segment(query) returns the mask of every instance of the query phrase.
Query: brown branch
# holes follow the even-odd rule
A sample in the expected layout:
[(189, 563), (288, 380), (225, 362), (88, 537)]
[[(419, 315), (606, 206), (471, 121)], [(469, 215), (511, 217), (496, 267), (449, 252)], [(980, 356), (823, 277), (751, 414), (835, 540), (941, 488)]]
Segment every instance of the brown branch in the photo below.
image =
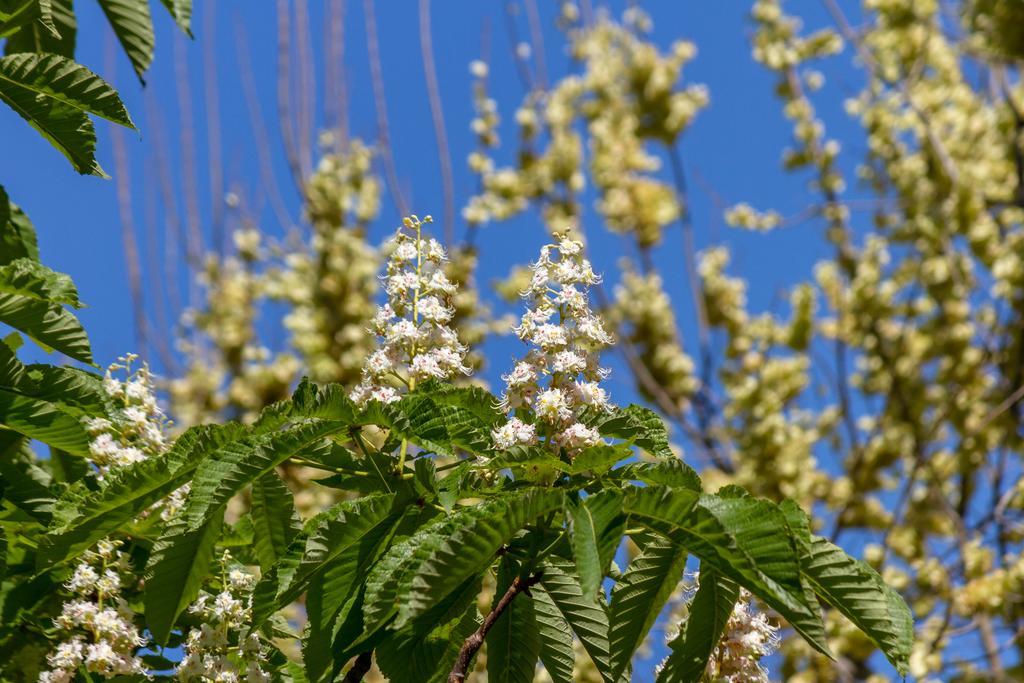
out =
[(362, 652), (357, 658), (345, 676), (342, 683), (359, 683), (370, 669), (372, 665), (372, 651)]
[(548, 81), (545, 50), (546, 51), (541, 21), (536, 0), (524, 0), (529, 28), (533, 45), (538, 84), (542, 89), (546, 89)]
[(340, 151), (348, 135), (347, 100), (347, 88), (344, 59), (344, 21), (345, 7), (344, 0), (331, 0), (328, 6), (329, 17), (325, 27), (325, 39), (327, 46), (324, 51), (326, 59), (325, 74), (327, 97), (325, 108), (329, 126), (333, 125), (336, 130), (335, 150)]
[(275, 178), (268, 145), (264, 143), (268, 138), (256, 88), (254, 74), (249, 55), (247, 36), (243, 22), (237, 19), (234, 23), (236, 31), (235, 36), (240, 75), (250, 120), (250, 124), (255, 138), (255, 145), (262, 184), (269, 198), (271, 207), (281, 226), (286, 230), (294, 224), (285, 205)]
[[(165, 130), (166, 124), (157, 105), (153, 91), (149, 91), (145, 98), (147, 124), (153, 136), (155, 160), (154, 165), (157, 171), (164, 222), (163, 281), (172, 315), (178, 315), (184, 310), (178, 280), (179, 254), (179, 245), (183, 243), (182, 231), (179, 219), (179, 211), (175, 198), (173, 182), (170, 172), (170, 155)], [(184, 265), (189, 278), (191, 265), (186, 257)]]
[(203, 77), (206, 111), (207, 135), (207, 147), (212, 216), (212, 238), (214, 251), (222, 254), (225, 247), (224, 220), (224, 188), (219, 97), (220, 86), (218, 77), (215, 45), (216, 31), (216, 3), (211, 2), (206, 5), (204, 12), (204, 41), (203, 52), (204, 72)]
[(173, 376), (177, 376), (181, 373), (180, 365), (171, 348), (170, 342), (174, 339), (173, 328), (168, 317), (165, 296), (166, 285), (161, 275), (162, 269), (158, 246), (159, 241), (157, 195), (157, 189), (154, 183), (146, 182), (144, 189), (145, 223), (145, 247), (148, 281), (143, 287), (151, 291), (155, 309), (155, 325), (150, 327), (153, 342), (165, 371)]
[(430, 8), (430, 0), (419, 0), (420, 42), (428, 97), (435, 134), (442, 180), (443, 194), (443, 228), (445, 244), (450, 248), (454, 243), (454, 185), (449, 145), (446, 132), (433, 50)]
[[(131, 200), (131, 172), (122, 130), (115, 125), (110, 124), (115, 170), (116, 195), (121, 226), (122, 239), (132, 305), (135, 333), (135, 342), (141, 354), (147, 355), (147, 342), (145, 312), (142, 288), (140, 258), (136, 239)], [(107, 71), (112, 83), (116, 83), (115, 66), (116, 62), (113, 42), (110, 38), (107, 42)]]
[(373, 0), (364, 0), (363, 5), (366, 30), (366, 37), (377, 122), (378, 141), (381, 148), (380, 152), (384, 163), (388, 188), (401, 215), (408, 215), (408, 207), (400, 189), (390, 138), (385, 93)]
[(277, 100), (279, 123), (285, 150), (286, 159), (294, 181), (301, 194), (303, 186), (303, 178), (296, 140), (297, 134), (293, 126), (294, 117), (291, 106), (291, 95), (289, 86), (291, 81), (291, 42), (290, 11), (287, 0), (278, 0), (277, 7), (278, 26), (277, 39), (278, 62), (277, 69)]
[(202, 240), (200, 211), (198, 197), (195, 135), (190, 81), (187, 56), (183, 42), (185, 39), (176, 34), (174, 41), (175, 74), (177, 85), (181, 134), (181, 146), (182, 162), (180, 166), (185, 198), (185, 205), (187, 257), (194, 268), (201, 268), (203, 244)]
[(480, 627), (464, 641), (448, 679), (448, 683), (464, 683), (473, 659), (482, 645), (487, 634), (517, 595), (525, 592), (529, 595), (529, 589), (540, 581), (543, 572), (538, 572), (526, 579), (517, 576), (490, 613), (484, 619)]
[(299, 73), (296, 82), (299, 88), (297, 99), (299, 112), (298, 124), (299, 128), (298, 151), (302, 170), (304, 177), (312, 171), (312, 144), (317, 85), (312, 53), (312, 40), (309, 17), (309, 8), (306, 0), (296, 0), (296, 36)]

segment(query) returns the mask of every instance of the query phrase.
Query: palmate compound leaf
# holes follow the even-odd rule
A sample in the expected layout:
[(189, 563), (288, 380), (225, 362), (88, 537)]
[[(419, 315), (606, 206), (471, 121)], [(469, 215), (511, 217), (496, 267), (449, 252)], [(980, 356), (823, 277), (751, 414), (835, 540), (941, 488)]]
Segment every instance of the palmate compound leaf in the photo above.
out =
[(24, 213), (10, 198), (1, 184), (0, 187), (0, 265), (5, 265), (19, 259), (25, 258), (35, 261), (39, 261), (39, 252), (36, 234), (32, 223)]
[(686, 566), (687, 552), (683, 547), (660, 536), (652, 534), (646, 537), (636, 539), (640, 545), (640, 552), (631, 562), (613, 587), (609, 609), (610, 629), (610, 658), (612, 677), (618, 677), (628, 671), (632, 657), (644, 640), (682, 576)]
[(0, 428), (10, 430), (60, 449), (81, 456), (89, 453), (89, 438), (79, 418), (65, 411), (59, 406), (51, 402), (0, 388)]
[(144, 83), (143, 75), (152, 62), (155, 42), (152, 20), (149, 7), (149, 0), (99, 0), (99, 4), (140, 80)]
[[(273, 567), (262, 578), (254, 592), (254, 622), (257, 626), (273, 612), (296, 600), (307, 588), (311, 580), (338, 563), (347, 564), (361, 558), (367, 541), (378, 540), (394, 523), (399, 512), (395, 510), (396, 495), (392, 494), (375, 494), (352, 501), (344, 501), (317, 515)], [(353, 580), (357, 579), (356, 567), (351, 567)]]
[(688, 616), (677, 637), (669, 643), (670, 653), (658, 675), (657, 683), (699, 683), (703, 678), (709, 658), (722, 637), (739, 595), (739, 586), (731, 580), (722, 576), (713, 569), (705, 570), (702, 564), (698, 591), (690, 604)]
[(203, 460), (197, 468), (191, 484), (191, 492), (182, 515), (191, 528), (197, 528), (206, 522), (214, 510), (220, 507), (243, 488), (290, 458), (325, 445), (324, 438), (343, 430), (345, 424), (329, 420), (310, 420), (281, 430), (259, 435), (227, 444)]
[(144, 601), (146, 624), (157, 644), (165, 644), (179, 614), (196, 599), (204, 580), (208, 576), (215, 553), (215, 548), (223, 523), (224, 505), (197, 527), (192, 527), (180, 516), (172, 519), (154, 545), (146, 569)]
[[(375, 649), (375, 659), (382, 673), (391, 681), (412, 681), (427, 683), (442, 683), (446, 681), (463, 642), (478, 628), (479, 618), (476, 604), (481, 585), (479, 577), (466, 582), (436, 606), (401, 630), (387, 635)], [(501, 681), (501, 678), (489, 678), (488, 681)]]
[[(251, 482), (268, 473), (285, 460), (321, 443), (325, 437), (340, 430), (341, 424), (331, 421), (313, 420), (278, 431), (228, 443), (200, 462), (191, 483), (191, 490), (184, 508), (165, 529), (156, 543), (148, 565), (145, 598), (147, 623), (157, 642), (164, 643), (179, 614), (195, 599), (202, 581), (208, 574), (213, 541), (208, 540), (211, 530), (222, 522), (224, 508), (232, 497)], [(193, 550), (185, 550), (180, 546), (193, 546)]]
[(423, 614), (453, 591), (463, 582), (485, 571), (493, 562), (499, 549), (523, 528), (543, 516), (561, 509), (565, 497), (561, 491), (546, 489), (527, 489), (486, 501), (473, 509), (474, 514), (463, 517), (459, 526), (415, 566), (399, 590), (398, 613), (395, 627), (400, 628), (415, 618)]
[(780, 506), (798, 543), (802, 573), (808, 590), (847, 617), (884, 653), (901, 675), (906, 673), (913, 644), (914, 632), (913, 618), (909, 608), (901, 596), (892, 589), (870, 565), (849, 556), (842, 549), (823, 538), (811, 534), (809, 518), (795, 501), (785, 500)]
[(634, 522), (641, 523), (682, 545), (709, 567), (736, 581), (779, 613), (813, 647), (823, 654), (831, 656), (825, 639), (823, 624), (818, 606), (810, 603), (802, 585), (797, 541), (789, 530), (785, 516), (778, 506), (762, 499), (716, 496), (685, 490), (652, 486), (628, 490), (623, 508)]
[(675, 459), (676, 457), (670, 446), (667, 432), (664, 421), (652, 410), (638, 405), (631, 405), (622, 409), (616, 409), (609, 413), (598, 413), (590, 419), (584, 418), (604, 436), (620, 439), (639, 446), (655, 457), (662, 459)]
[(104, 80), (82, 65), (56, 54), (18, 53), (0, 58), (0, 99), (12, 108), (66, 156), (79, 173), (106, 176), (94, 157), (96, 141), (94, 129), (88, 114), (93, 114), (129, 128), (135, 128), (115, 90)]
[(47, 350), (54, 349), (82, 362), (91, 363), (92, 359), (88, 338), (85, 331), (75, 316), (66, 309), (66, 305), (80, 307), (76, 288), (68, 276), (54, 271), (29, 258), (21, 258), (0, 266), (0, 322), (24, 333)]
[(248, 436), (250, 432), (240, 425), (230, 423), (225, 425), (204, 425), (190, 428), (178, 438), (166, 456), (162, 459), (152, 458), (129, 466), (107, 475), (98, 490), (91, 490), (82, 482), (77, 482), (61, 495), (54, 507), (53, 521), (40, 544), (39, 559), (41, 568), (52, 566), (76, 555), (95, 544), (98, 540), (127, 525), (143, 511), (186, 482), (204, 457), (231, 443)]

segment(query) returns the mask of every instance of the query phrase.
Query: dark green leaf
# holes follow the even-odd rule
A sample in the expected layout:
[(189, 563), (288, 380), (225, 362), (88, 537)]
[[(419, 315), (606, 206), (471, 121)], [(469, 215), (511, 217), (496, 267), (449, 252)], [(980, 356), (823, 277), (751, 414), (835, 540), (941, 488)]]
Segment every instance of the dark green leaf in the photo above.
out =
[(94, 114), (124, 126), (135, 128), (115, 90), (101, 78), (80, 64), (56, 54), (17, 53), (0, 58), (0, 100), (4, 101), (63, 153), (80, 173), (106, 176), (94, 157), (96, 141), (93, 126), (87, 114)]
[(640, 553), (635, 557), (613, 588), (610, 609), (610, 657), (613, 677), (618, 677), (627, 672), (634, 654), (641, 645), (682, 576), (685, 569), (687, 554), (682, 546), (659, 536), (653, 536), (642, 545)]
[(625, 498), (624, 509), (631, 517), (681, 544), (707, 564), (746, 588), (782, 615), (816, 649), (830, 657), (820, 613), (815, 605), (809, 605), (802, 585), (796, 541), (788, 529), (785, 517), (778, 507), (767, 501), (751, 498), (723, 498), (686, 490), (658, 487), (632, 488)]
[(142, 77), (152, 61), (155, 41), (148, 0), (98, 0), (113, 30), (140, 80), (144, 82)]
[(803, 560), (803, 570), (818, 596), (847, 617), (877, 645), (902, 675), (906, 674), (913, 644), (914, 630), (911, 612), (902, 597), (892, 589), (870, 565), (849, 556), (843, 550), (821, 537), (813, 536)]
[(625, 517), (622, 513), (622, 493), (614, 490), (606, 490), (569, 505), (572, 522), (572, 545), (577, 572), (584, 595), (596, 597), (601, 588), (604, 577), (620, 543), (625, 524)]
[(531, 594), (540, 647), (539, 656), (553, 683), (573, 683), (573, 672), (575, 664), (575, 654), (572, 629), (542, 585), (531, 588)]
[(709, 658), (722, 636), (739, 595), (739, 586), (731, 580), (722, 576), (713, 569), (705, 570), (702, 564), (698, 591), (690, 604), (689, 613), (677, 637), (669, 643), (670, 654), (658, 676), (658, 683), (698, 683), (703, 680)]
[(250, 513), (254, 529), (254, 538), (257, 557), (259, 558), (261, 570), (265, 572), (283, 555), (301, 527), (294, 505), (292, 494), (278, 475), (272, 471), (255, 479), (252, 485), (252, 497)]
[[(494, 623), (486, 638), (488, 683), (533, 683), (536, 665), (540, 652), (540, 640), (536, 624), (532, 599), (525, 593), (518, 593)], [(506, 557), (499, 565), (492, 608), (494, 608), (520, 573), (517, 564)]]
[(154, 545), (146, 570), (144, 603), (146, 623), (155, 641), (159, 644), (164, 644), (179, 614), (194, 601), (204, 580), (209, 574), (222, 524), (224, 510), (223, 506), (207, 517), (205, 524), (193, 528), (180, 515), (172, 520)]

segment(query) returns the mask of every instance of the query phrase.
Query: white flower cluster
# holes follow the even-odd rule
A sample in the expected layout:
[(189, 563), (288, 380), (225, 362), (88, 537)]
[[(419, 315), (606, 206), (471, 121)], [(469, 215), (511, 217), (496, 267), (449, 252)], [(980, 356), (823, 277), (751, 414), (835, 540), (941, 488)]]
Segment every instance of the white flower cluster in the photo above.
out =
[(133, 623), (134, 613), (122, 596), (122, 582), (132, 575), (127, 556), (117, 550), (120, 542), (102, 540), (96, 549), (85, 554), (85, 558), (75, 569), (66, 586), (76, 597), (64, 604), (61, 613), (53, 622), (66, 637), (47, 658), (51, 669), (40, 674), (39, 683), (67, 683), (73, 680), (80, 669), (107, 678), (123, 675), (145, 674), (144, 664), (134, 653), (146, 643)]
[[(101, 476), (111, 469), (127, 466), (164, 452), (166, 445), (165, 431), (166, 419), (156, 400), (151, 375), (145, 364), (133, 372), (132, 364), (138, 357), (133, 354), (127, 354), (109, 367), (103, 382), (104, 391), (117, 408), (110, 418), (93, 418), (86, 420), (86, 428), (91, 437), (90, 455)], [(114, 378), (115, 372), (124, 370), (125, 381)]]
[[(598, 364), (599, 351), (613, 342), (601, 319), (590, 310), (588, 288), (600, 280), (584, 256), (582, 243), (562, 237), (558, 243), (543, 247), (538, 261), (532, 264), (532, 281), (523, 296), (530, 304), (515, 332), (524, 341), (535, 347), (504, 377), (507, 387), (501, 407), (507, 412), (531, 406), (537, 420), (532, 424), (515, 417), (492, 433), (495, 448), (506, 449), (518, 444), (532, 444), (545, 436), (551, 444), (567, 449), (571, 453), (600, 442), (599, 432), (577, 421), (581, 412), (588, 407), (605, 410), (609, 407), (608, 394), (598, 383), (609, 373)], [(549, 379), (542, 388), (545, 375)]]
[(779, 629), (770, 623), (764, 613), (757, 610), (752, 603), (752, 597), (746, 590), (742, 590), (719, 642), (709, 658), (706, 670), (706, 680), (722, 683), (769, 683), (768, 671), (761, 665), (761, 660), (776, 650), (780, 642)]
[(265, 669), (266, 655), (259, 634), (248, 630), (247, 626), (251, 619), (251, 593), (255, 583), (255, 577), (242, 569), (234, 568), (227, 572), (223, 589), (216, 595), (203, 592), (189, 608), (189, 612), (199, 618), (202, 625), (189, 631), (184, 648), (185, 655), (177, 671), (178, 680), (224, 683), (236, 683), (243, 680), (249, 683), (269, 683), (271, 676)]
[[(110, 419), (98, 417), (86, 419), (85, 425), (90, 437), (90, 460), (97, 469), (100, 479), (109, 472), (150, 458), (164, 455), (167, 448), (166, 429), (168, 422), (156, 399), (152, 376), (146, 364), (133, 371), (131, 366), (139, 357), (135, 354), (128, 353), (109, 366), (102, 384), (104, 392), (115, 406)], [(153, 507), (160, 507), (161, 518), (166, 521), (181, 509), (190, 486), (186, 483)], [(122, 370), (125, 380), (117, 379), (114, 374)]]
[(387, 247), (391, 254), (384, 279), (387, 302), (379, 308), (373, 320), (373, 331), (381, 337), (380, 347), (367, 358), (363, 368), (362, 381), (352, 392), (352, 399), (361, 404), (373, 400), (389, 403), (398, 400), (401, 394), (397, 387), (415, 388), (416, 382), (431, 378), (446, 379), (458, 373), (469, 374), (470, 370), (465, 364), (466, 348), (448, 324), (454, 314), (450, 299), (458, 287), (445, 276), (442, 267), (447, 257), (442, 246), (435, 239), (425, 239), (422, 235), (422, 224), (432, 221), (428, 215), (422, 222), (415, 216), (407, 218)]

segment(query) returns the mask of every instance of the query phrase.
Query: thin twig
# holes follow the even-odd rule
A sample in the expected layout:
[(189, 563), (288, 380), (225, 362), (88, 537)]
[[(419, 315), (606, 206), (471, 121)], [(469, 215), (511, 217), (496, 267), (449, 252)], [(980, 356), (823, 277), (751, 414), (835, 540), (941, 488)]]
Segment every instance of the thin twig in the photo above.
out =
[(307, 0), (296, 0), (296, 37), (299, 65), (299, 73), (296, 82), (299, 88), (297, 99), (299, 107), (299, 127), (298, 150), (302, 173), (304, 177), (312, 171), (312, 144), (317, 85), (312, 53), (312, 39), (309, 18), (309, 9)]
[(536, 0), (524, 0), (531, 37), (537, 72), (537, 78), (538, 84), (542, 89), (546, 89), (548, 83), (546, 60), (546, 51), (541, 21)]
[(473, 659), (482, 645), (487, 634), (517, 595), (525, 592), (529, 595), (529, 589), (541, 580), (542, 572), (538, 572), (527, 578), (516, 577), (492, 610), (484, 619), (480, 627), (464, 641), (448, 679), (448, 683), (464, 683)]
[(278, 0), (277, 7), (278, 28), (277, 33), (277, 51), (278, 55), (277, 76), (277, 100), (279, 125), (285, 150), (286, 159), (294, 182), (301, 193), (304, 183), (296, 140), (297, 134), (293, 126), (294, 116), (292, 111), (290, 87), (291, 79), (291, 42), (290, 11), (287, 0)]
[(373, 0), (364, 0), (363, 4), (366, 29), (366, 36), (377, 121), (378, 139), (385, 170), (388, 187), (400, 214), (404, 216), (408, 215), (408, 206), (400, 189), (390, 138), (385, 93)]
[(268, 138), (256, 88), (254, 74), (249, 55), (247, 36), (242, 20), (234, 21), (236, 31), (235, 36), (240, 75), (250, 120), (250, 124), (256, 141), (255, 145), (262, 184), (276, 218), (282, 227), (287, 230), (293, 223), (280, 192), (280, 188), (274, 176), (273, 167), (268, 146), (264, 143)]
[[(188, 59), (182, 37), (175, 34), (174, 45), (175, 71), (181, 131), (181, 149), (182, 161), (180, 167), (185, 198), (185, 206), (187, 257), (194, 268), (199, 268), (202, 257), (202, 240), (200, 211), (198, 199), (196, 149)], [(190, 305), (195, 301), (190, 296)]]
[(325, 84), (328, 94), (325, 108), (328, 118), (328, 125), (333, 125), (337, 135), (336, 150), (340, 151), (348, 136), (347, 91), (344, 57), (344, 21), (345, 7), (344, 0), (331, 0), (328, 9), (330, 15), (327, 22), (328, 44), (324, 51), (326, 56)]
[(219, 98), (220, 85), (218, 75), (215, 44), (216, 34), (216, 3), (211, 2), (206, 4), (204, 11), (204, 42), (203, 51), (204, 71), (203, 78), (206, 110), (207, 146), (212, 217), (212, 237), (214, 249), (221, 254), (225, 247), (224, 222), (224, 189)]
[[(135, 333), (135, 343), (144, 357), (147, 353), (147, 342), (145, 312), (142, 288), (140, 259), (136, 240), (131, 201), (131, 172), (122, 131), (118, 126), (110, 124), (115, 170), (116, 192), (130, 296), (132, 303)], [(116, 84), (116, 54), (112, 37), (108, 36), (106, 48), (106, 69), (111, 81)]]
[(451, 247), (454, 242), (454, 185), (449, 145), (446, 132), (433, 50), (430, 0), (419, 0), (420, 42), (426, 83), (437, 148), (442, 179), (443, 205), (443, 231), (446, 246)]

